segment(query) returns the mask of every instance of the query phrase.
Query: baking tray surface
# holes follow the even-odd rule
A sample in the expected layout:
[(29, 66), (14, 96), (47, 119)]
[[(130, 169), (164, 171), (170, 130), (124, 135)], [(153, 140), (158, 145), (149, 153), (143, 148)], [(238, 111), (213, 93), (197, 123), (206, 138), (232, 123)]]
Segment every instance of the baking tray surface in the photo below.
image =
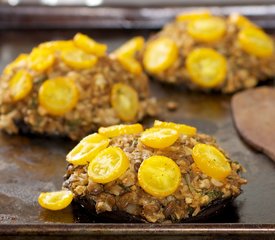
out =
[[(275, 186), (275, 164), (264, 155), (253, 150), (242, 141), (236, 131), (231, 116), (230, 103), (231, 95), (193, 93), (181, 87), (175, 87), (151, 81), (152, 94), (156, 96), (160, 105), (164, 111), (159, 118), (164, 120), (195, 125), (199, 131), (215, 136), (220, 146), (224, 148), (230, 155), (232, 159), (239, 161), (248, 171), (243, 175), (248, 179), (248, 184), (243, 187), (243, 193), (219, 215), (203, 223), (171, 224), (160, 225), (156, 224), (142, 224), (110, 223), (89, 217), (83, 211), (79, 211), (73, 206), (57, 212), (51, 212), (41, 208), (37, 202), (37, 198), (41, 191), (53, 191), (61, 188), (63, 175), (66, 167), (65, 157), (67, 152), (76, 144), (67, 139), (48, 138), (37, 136), (11, 136), (1, 133), (0, 138), (0, 237), (18, 237), (24, 239), (46, 238), (71, 236), (77, 240), (79, 236), (84, 239), (95, 239), (100, 237), (106, 239), (119, 239), (125, 236), (129, 239), (159, 239), (165, 239), (172, 235), (174, 240), (185, 236), (195, 240), (197, 236), (205, 239), (211, 239), (217, 236), (222, 236), (222, 239), (229, 239), (233, 236), (245, 239), (258, 238), (275, 239)], [(0, 31), (0, 70), (18, 54), (22, 52), (28, 52), (34, 46), (40, 42), (56, 39), (69, 39), (79, 30), (10, 31)], [(92, 36), (110, 45), (110, 51), (134, 35), (150, 36), (151, 32), (147, 30), (112, 30), (108, 31), (100, 30), (88, 30), (83, 32)], [(171, 100), (177, 102), (179, 107), (174, 113), (166, 110), (166, 103)], [(148, 126), (152, 125), (153, 119), (145, 119), (144, 124)], [(270, 80), (268, 84), (274, 86), (274, 81)]]
[[(167, 22), (174, 18), (174, 16), (182, 12), (194, 11), (199, 8), (203, 9), (207, 8), (217, 15), (227, 15), (233, 12), (238, 12), (250, 18), (259, 25), (267, 29), (271, 30), (275, 28), (275, 4), (274, 0), (223, 0), (225, 1), (213, 0), (157, 1), (123, 1), (81, 0), (77, 1), (71, 0), (66, 1), (58, 0), (0, 0), (0, 29), (70, 29), (74, 28), (89, 29), (93, 28), (100, 29), (159, 29)], [(100, 3), (97, 5), (90, 5), (87, 3)]]

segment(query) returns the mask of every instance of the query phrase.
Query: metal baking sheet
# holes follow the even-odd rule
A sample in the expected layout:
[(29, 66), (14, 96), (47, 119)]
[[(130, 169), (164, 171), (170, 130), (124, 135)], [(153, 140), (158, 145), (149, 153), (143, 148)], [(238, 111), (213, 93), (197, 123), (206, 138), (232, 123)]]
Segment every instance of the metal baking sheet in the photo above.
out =
[[(37, 197), (41, 191), (52, 191), (60, 189), (66, 165), (65, 159), (66, 153), (76, 144), (66, 139), (54, 139), (35, 136), (11, 136), (1, 133), (0, 138), (0, 238), (7, 239), (112, 239), (193, 239), (275, 239), (275, 163), (264, 155), (253, 150), (242, 141), (235, 130), (231, 117), (230, 102), (230, 95), (224, 96), (217, 94), (192, 93), (183, 88), (175, 87), (151, 81), (152, 94), (156, 96), (163, 111), (159, 118), (164, 120), (190, 124), (195, 126), (202, 132), (216, 136), (218, 142), (230, 155), (234, 159), (243, 164), (247, 171), (244, 176), (248, 179), (248, 184), (243, 187), (243, 193), (220, 215), (210, 219), (205, 223), (172, 224), (159, 225), (155, 224), (124, 224), (100, 222), (71, 207), (61, 211), (53, 212), (42, 209), (37, 202)], [(21, 52), (29, 52), (34, 45), (44, 41), (71, 38), (78, 30), (67, 30), (13, 31), (0, 31), (0, 70)], [(137, 35), (149, 36), (152, 32), (147, 30), (92, 30), (83, 32), (110, 45), (110, 51), (131, 37)], [(176, 101), (179, 107), (177, 111), (169, 112), (165, 107), (168, 100)], [(146, 119), (143, 124), (150, 125), (154, 119)], [(274, 85), (270, 80), (267, 84)]]
[(267, 29), (275, 29), (275, 4), (274, 0), (225, 0), (221, 1), (217, 0), (191, 0), (179, 1), (175, 0), (171, 1), (114, 1), (92, 0), (75, 1), (69, 0), (0, 0), (0, 29), (68, 29), (77, 28), (88, 29), (92, 28), (101, 29), (156, 29), (160, 28), (168, 21), (174, 18), (174, 16), (182, 12), (192, 11), (199, 8), (207, 8), (217, 15), (227, 15), (233, 12), (238, 12), (250, 18), (259, 25)]

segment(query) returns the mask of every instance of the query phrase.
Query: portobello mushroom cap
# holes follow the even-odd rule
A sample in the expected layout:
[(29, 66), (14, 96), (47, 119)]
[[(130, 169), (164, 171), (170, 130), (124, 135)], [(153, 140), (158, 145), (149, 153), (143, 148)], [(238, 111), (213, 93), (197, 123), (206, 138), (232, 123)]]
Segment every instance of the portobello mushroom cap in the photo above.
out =
[[(156, 102), (155, 98), (150, 98), (148, 78), (143, 72), (133, 73), (116, 59), (104, 54), (99, 56), (89, 53), (74, 45), (72, 40), (66, 41), (56, 41), (44, 43), (33, 49), (30, 54), (22, 54), (5, 68), (0, 78), (0, 129), (11, 134), (22, 132), (50, 136), (61, 136), (68, 137), (74, 140), (78, 140), (90, 133), (95, 131), (101, 126), (107, 126), (127, 122), (136, 122), (148, 115), (153, 115), (157, 114)], [(52, 60), (47, 63), (47, 57)]]
[[(218, 146), (214, 138), (208, 135), (199, 133), (194, 133), (190, 135), (180, 133), (176, 141), (168, 147), (162, 148), (153, 148), (148, 146), (141, 141), (144, 132), (134, 134), (125, 134), (110, 138), (109, 146), (119, 148), (123, 151), (129, 160), (129, 165), (126, 171), (116, 179), (103, 183), (95, 182), (90, 175), (89, 165), (95, 161), (96, 157), (89, 162), (83, 165), (74, 165), (70, 163), (64, 176), (63, 189), (72, 191), (74, 195), (74, 203), (80, 206), (90, 215), (96, 219), (104, 219), (104, 221), (123, 222), (148, 222), (152, 223), (181, 222), (189, 222), (193, 221), (198, 222), (212, 215), (216, 214), (241, 193), (241, 185), (246, 184), (246, 180), (239, 175), (244, 170), (238, 162), (230, 160), (229, 156)], [(160, 196), (156, 196), (146, 189), (140, 180), (140, 175), (141, 167), (145, 161), (148, 161), (152, 156), (157, 157), (162, 156), (170, 159), (175, 163), (180, 172), (180, 181), (178, 186), (174, 192)], [(194, 160), (192, 152), (194, 147), (199, 145), (213, 147), (223, 155), (227, 163), (230, 167), (230, 170), (224, 178), (218, 180), (202, 172)], [(161, 171), (170, 171), (170, 167)]]
[(176, 85), (181, 84), (193, 90), (208, 92), (212, 91), (226, 93), (231, 93), (256, 86), (259, 82), (271, 79), (275, 76), (275, 62), (274, 39), (253, 23), (244, 17), (239, 15), (233, 14), (227, 17), (215, 17), (209, 11), (206, 17), (204, 12), (200, 18), (192, 19), (192, 13), (190, 13), (191, 18), (188, 18), (188, 13), (180, 15), (173, 21), (167, 24), (157, 33), (151, 36), (147, 41), (140, 58), (148, 75), (157, 80), (166, 83)]

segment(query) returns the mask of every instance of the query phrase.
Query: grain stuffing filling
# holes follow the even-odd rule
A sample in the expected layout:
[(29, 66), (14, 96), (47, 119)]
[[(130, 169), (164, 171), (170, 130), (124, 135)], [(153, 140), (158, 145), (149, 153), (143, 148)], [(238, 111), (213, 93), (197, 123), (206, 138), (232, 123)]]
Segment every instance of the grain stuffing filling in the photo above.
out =
[[(224, 151), (218, 147), (214, 138), (208, 135), (196, 133), (192, 135), (180, 134), (175, 142), (166, 148), (148, 147), (148, 143), (144, 139), (143, 133), (136, 134), (127, 134), (114, 137), (110, 139), (109, 146), (120, 148), (126, 155), (129, 160), (129, 168), (120, 176), (114, 180), (103, 184), (93, 181), (90, 175), (90, 170), (89, 163), (82, 165), (69, 164), (66, 173), (64, 177), (63, 190), (71, 190), (76, 201), (82, 199), (95, 204), (95, 209), (97, 213), (116, 211), (122, 211), (154, 223), (171, 222), (179, 222), (190, 217), (198, 215), (204, 208), (212, 203), (216, 200), (223, 199), (234, 198), (241, 193), (241, 186), (247, 181), (238, 174), (244, 170), (239, 163), (230, 160)], [(175, 163), (179, 169), (180, 175), (179, 182), (174, 191), (170, 194), (166, 193), (161, 197), (153, 196), (143, 183), (140, 175), (142, 163), (146, 160), (153, 156), (169, 157)], [(221, 152), (228, 160), (230, 171), (222, 179), (218, 180), (203, 173), (195, 162), (192, 154), (193, 148), (199, 144), (206, 144), (207, 147), (213, 146)]]
[[(209, 14), (201, 13), (200, 19), (196, 19), (190, 12), (190, 16), (186, 17), (188, 14), (180, 16), (174, 21), (168, 24), (159, 32), (151, 37), (146, 44), (145, 49), (141, 58), (143, 62), (145, 70), (154, 78), (163, 82), (174, 84), (178, 84), (182, 83), (192, 89), (197, 89), (205, 91), (214, 90), (220, 91), (224, 93), (231, 93), (239, 90), (253, 87), (261, 81), (274, 77), (275, 71), (274, 41), (268, 36), (257, 26), (242, 16), (233, 14), (226, 18), (218, 18)], [(150, 59), (159, 58), (161, 52), (167, 56), (158, 66), (150, 63)], [(160, 44), (167, 45), (161, 50), (155, 46)], [(201, 61), (204, 57), (205, 61)], [(213, 28), (217, 29), (215, 32)]]
[[(57, 41), (42, 44), (36, 48), (28, 55), (22, 54), (4, 70), (0, 80), (0, 128), (9, 133), (18, 133), (20, 130), (42, 134), (67, 136), (72, 139), (80, 139), (89, 133), (96, 130), (101, 126), (107, 126), (124, 122), (135, 122), (140, 120), (146, 115), (156, 115), (155, 99), (149, 97), (148, 79), (143, 72), (133, 73), (123, 66), (117, 59), (111, 58), (104, 53), (88, 53), (82, 50), (84, 42), (82, 48), (75, 47), (73, 41)], [(50, 95), (60, 84), (67, 88), (59, 93), (55, 91), (55, 96)], [(55, 81), (51, 81), (52, 86), (45, 84), (48, 79)], [(53, 51), (51, 47), (59, 47)], [(128, 107), (132, 110), (127, 111)]]

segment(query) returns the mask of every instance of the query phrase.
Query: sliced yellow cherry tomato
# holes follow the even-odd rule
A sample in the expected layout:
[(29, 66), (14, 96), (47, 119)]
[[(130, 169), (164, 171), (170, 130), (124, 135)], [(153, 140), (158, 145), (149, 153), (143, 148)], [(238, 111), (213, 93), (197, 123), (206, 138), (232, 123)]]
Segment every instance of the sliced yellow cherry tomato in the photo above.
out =
[(38, 48), (43, 48), (48, 49), (52, 51), (60, 51), (68, 49), (74, 49), (76, 48), (72, 40), (58, 40), (54, 41), (50, 41), (39, 44)]
[(199, 19), (203, 19), (208, 18), (212, 16), (211, 12), (207, 10), (202, 10), (200, 11), (196, 11), (192, 12), (182, 13), (178, 15), (177, 14), (176, 20), (177, 22), (190, 21)]
[(173, 40), (170, 39), (165, 37), (161, 37), (149, 43), (145, 50), (144, 56), (143, 59), (143, 63), (146, 70), (151, 73), (159, 73), (164, 71), (170, 67), (176, 60), (178, 56), (178, 48), (176, 44)]
[(44, 48), (34, 48), (30, 54), (29, 59), (29, 66), (34, 70), (39, 72), (43, 72), (47, 70), (53, 65), (55, 58), (51, 50)]
[(80, 48), (84, 51), (88, 53), (100, 56), (106, 55), (107, 47), (107, 45), (98, 43), (94, 40), (86, 35), (79, 33), (77, 33), (74, 37), (74, 39), (73, 40), (75, 45)]
[(125, 43), (113, 52), (112, 55), (117, 56), (121, 56), (132, 57), (130, 58), (134, 57), (135, 53), (139, 51), (141, 51), (144, 46), (144, 38), (139, 36), (140, 37), (135, 37), (131, 39)]
[(102, 151), (89, 163), (88, 170), (88, 175), (94, 182), (99, 183), (107, 183), (117, 179), (118, 178), (123, 174), (125, 173), (129, 166), (129, 160), (125, 153), (120, 148), (116, 147), (108, 147)]
[(231, 172), (231, 168), (229, 163), (223, 153), (213, 146), (205, 144), (196, 144), (193, 149), (192, 152), (192, 156), (195, 163), (200, 170), (207, 175), (218, 180), (222, 180), (228, 176)]
[(80, 141), (78, 145), (73, 148), (69, 153), (66, 158), (67, 161), (75, 165), (85, 165), (93, 159), (97, 154), (108, 146), (110, 141), (108, 138), (100, 134), (95, 133), (86, 137)]
[(155, 148), (159, 148), (159, 149), (168, 147), (175, 143), (179, 136), (179, 134), (177, 130), (170, 128), (157, 128), (153, 127), (153, 128), (148, 129), (142, 133), (140, 139), (143, 144), (150, 147)]
[(248, 53), (254, 55), (258, 57), (268, 57), (272, 56), (274, 49), (274, 45), (273, 41), (269, 36), (259, 29), (257, 29), (253, 27), (247, 27), (240, 31), (238, 35), (238, 41), (241, 48)]
[(110, 138), (123, 135), (130, 134), (138, 134), (142, 132), (143, 132), (143, 127), (142, 125), (137, 123), (137, 124), (126, 125), (124, 124), (116, 125), (108, 127), (100, 127), (98, 131), (101, 134), (107, 137), (111, 137)]
[(8, 74), (12, 73), (12, 69), (21, 63), (25, 61), (27, 61), (28, 57), (28, 54), (20, 54), (14, 61), (7, 65), (3, 71), (4, 74)]
[(115, 110), (118, 115), (119, 118), (124, 121), (130, 121), (134, 120), (137, 114), (139, 107), (138, 93), (131, 87), (125, 84), (119, 83), (113, 85), (111, 93), (111, 104), (112, 106)]
[(63, 191), (49, 192), (44, 192), (40, 194), (38, 198), (38, 202), (40, 205), (42, 207), (46, 209), (53, 210), (60, 210), (66, 208), (72, 202), (73, 198), (73, 194), (71, 191), (65, 190), (61, 190)]
[(189, 22), (187, 26), (187, 30), (188, 34), (198, 41), (207, 42), (213, 42), (218, 40), (222, 38), (226, 30), (226, 25), (225, 21), (221, 18), (215, 17), (212, 17), (204, 19), (199, 19), (192, 21)]
[(187, 56), (186, 63), (186, 67), (192, 81), (202, 87), (211, 88), (219, 85), (224, 82), (226, 76), (227, 70), (227, 63), (225, 57), (219, 53), (212, 49), (208, 48), (199, 48), (194, 50)]
[(39, 103), (49, 114), (57, 116), (61, 116), (73, 109), (77, 103), (79, 94), (78, 89), (74, 81), (71, 79), (63, 77), (58, 77), (52, 79), (46, 80), (41, 86), (39, 90)]
[(138, 75), (139, 74), (142, 72), (142, 67), (140, 63), (135, 59), (131, 57), (129, 57), (122, 55), (121, 55), (117, 56), (117, 58), (118, 60), (124, 68), (131, 73)]
[(247, 18), (243, 16), (238, 13), (232, 13), (229, 17), (229, 21), (234, 24), (241, 29), (248, 27), (260, 28), (258, 26), (253, 23)]
[(61, 58), (65, 63), (67, 65), (75, 69), (86, 69), (91, 68), (96, 64), (98, 59), (97, 58), (96, 56), (88, 54), (81, 50), (77, 49), (70, 49), (62, 52), (61, 57)]
[(177, 189), (180, 184), (181, 180), (181, 174), (180, 169), (176, 163), (171, 159), (167, 157), (161, 156), (152, 156), (142, 162), (138, 171), (138, 181), (143, 190), (152, 195), (156, 197), (161, 197), (159, 198), (165, 197), (174, 193)]
[(192, 136), (196, 134), (197, 130), (195, 127), (190, 126), (183, 124), (178, 124), (171, 122), (164, 122), (157, 120), (155, 120), (154, 123), (154, 127), (163, 128), (169, 128), (177, 130), (179, 134), (183, 134), (185, 135)]
[(14, 101), (18, 101), (23, 99), (31, 92), (33, 84), (33, 80), (32, 77), (27, 71), (22, 69), (17, 72), (16, 73), (11, 79), (9, 83), (9, 88), (11, 96), (13, 100)]

